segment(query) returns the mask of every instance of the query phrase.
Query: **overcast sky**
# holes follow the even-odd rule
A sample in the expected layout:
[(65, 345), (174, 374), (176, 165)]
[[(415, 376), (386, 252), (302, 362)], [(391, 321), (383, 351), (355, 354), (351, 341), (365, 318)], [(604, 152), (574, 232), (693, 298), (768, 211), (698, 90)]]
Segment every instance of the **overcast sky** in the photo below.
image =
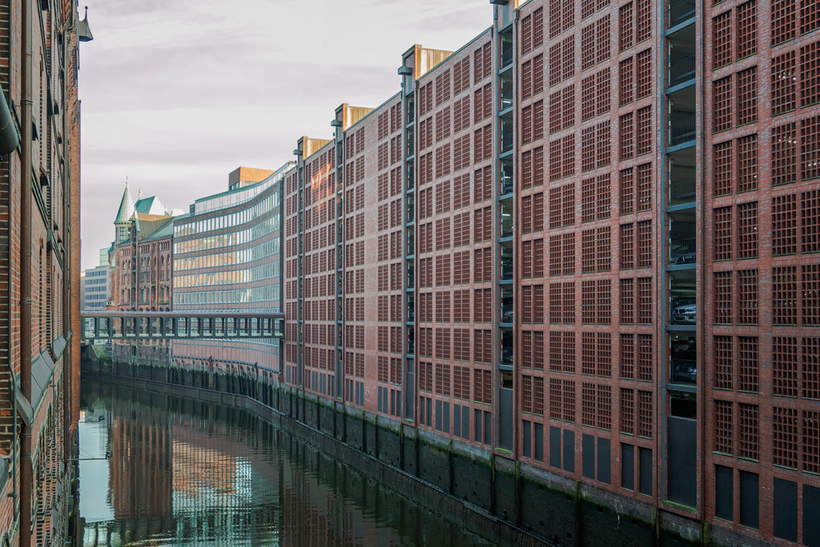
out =
[(226, 190), (228, 174), (238, 166), (277, 169), (290, 159), (298, 137), (330, 138), (334, 109), (342, 103), (375, 108), (399, 90), (401, 54), (414, 45), (455, 51), (492, 24), (492, 7), (487, 0), (106, 0), (88, 0), (88, 19), (95, 40), (81, 44), (79, 90), (82, 106), (82, 268), (96, 267), (100, 248), (109, 246), (114, 236), (113, 223), (127, 176), (134, 199), (155, 195), (170, 209), (186, 209), (195, 199)]

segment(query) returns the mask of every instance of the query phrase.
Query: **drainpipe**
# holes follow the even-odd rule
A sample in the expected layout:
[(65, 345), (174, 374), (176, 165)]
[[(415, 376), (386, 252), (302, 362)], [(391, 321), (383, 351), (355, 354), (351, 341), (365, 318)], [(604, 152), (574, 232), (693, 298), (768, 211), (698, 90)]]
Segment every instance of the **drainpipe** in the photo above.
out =
[[(32, 180), (32, 95), (32, 73), (33, 51), (31, 22), (32, 0), (21, 0), (22, 52), (21, 75), (22, 94), (21, 107), (22, 114), (21, 131), (22, 164), (21, 169), (21, 227), (20, 244), (21, 258), (20, 281), (20, 307), (21, 311), (20, 332), (22, 394), (25, 400), (31, 402), (32, 329), (31, 232)], [(32, 427), (23, 421), (21, 439), (20, 484), (20, 547), (27, 547), (31, 546), (31, 530), (32, 516), (31, 512), (32, 480), (31, 441)]]

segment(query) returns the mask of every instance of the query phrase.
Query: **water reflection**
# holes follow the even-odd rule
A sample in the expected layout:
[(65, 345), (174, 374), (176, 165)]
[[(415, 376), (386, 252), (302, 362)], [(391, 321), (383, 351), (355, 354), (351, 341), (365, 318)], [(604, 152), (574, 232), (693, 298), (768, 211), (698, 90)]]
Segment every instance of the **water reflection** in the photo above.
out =
[(284, 432), (242, 411), (85, 381), (82, 386), (84, 419), (80, 426), (81, 458), (103, 457), (107, 449), (114, 453), (111, 459), (80, 461), (80, 515), (84, 522), (83, 545), (201, 545), (205, 546), (274, 545), (491, 545), (489, 541), (463, 530), (427, 508), (419, 507), (358, 472), (340, 464)]

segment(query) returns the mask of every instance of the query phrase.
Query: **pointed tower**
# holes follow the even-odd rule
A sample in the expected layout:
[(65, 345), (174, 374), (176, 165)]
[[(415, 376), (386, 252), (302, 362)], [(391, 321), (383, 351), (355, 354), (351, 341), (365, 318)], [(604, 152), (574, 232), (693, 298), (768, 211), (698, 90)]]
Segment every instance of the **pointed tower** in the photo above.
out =
[(115, 228), (115, 244), (119, 244), (129, 238), (130, 219), (135, 214), (135, 206), (128, 187), (128, 183), (126, 178), (126, 186), (122, 197), (117, 216), (114, 222)]

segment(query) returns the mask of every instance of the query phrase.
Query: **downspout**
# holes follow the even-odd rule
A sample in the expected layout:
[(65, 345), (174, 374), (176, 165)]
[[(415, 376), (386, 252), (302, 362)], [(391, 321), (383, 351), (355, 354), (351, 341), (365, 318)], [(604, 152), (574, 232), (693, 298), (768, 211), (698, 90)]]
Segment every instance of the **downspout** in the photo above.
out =
[[(32, 184), (31, 180), (32, 166), (32, 76), (33, 52), (31, 22), (32, 0), (21, 0), (22, 53), (21, 74), (22, 97), (21, 104), (22, 119), (21, 124), (21, 148), (22, 152), (21, 171), (21, 223), (20, 246), (21, 257), (20, 280), (20, 339), (22, 394), (26, 401), (31, 401), (32, 330), (31, 231)], [(20, 479), (20, 547), (27, 547), (31, 546), (31, 530), (32, 516), (31, 512), (32, 480), (32, 425), (23, 422), (21, 438)]]

